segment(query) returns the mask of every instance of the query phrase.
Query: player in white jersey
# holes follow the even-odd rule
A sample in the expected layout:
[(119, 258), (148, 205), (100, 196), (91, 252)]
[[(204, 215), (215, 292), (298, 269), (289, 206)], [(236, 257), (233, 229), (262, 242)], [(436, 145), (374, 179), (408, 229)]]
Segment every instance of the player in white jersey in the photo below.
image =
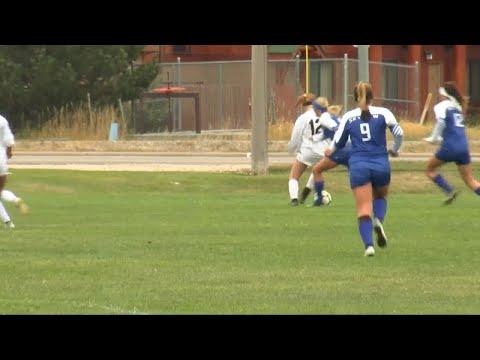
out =
[(14, 137), (9, 126), (8, 122), (4, 117), (0, 115), (0, 218), (4, 223), (7, 228), (13, 228), (15, 227), (9, 216), (4, 206), (2, 201), (13, 202), (20, 210), (20, 212), (24, 214), (28, 212), (28, 208), (23, 200), (10, 191), (4, 189), (6, 183), (8, 171), (7, 160), (12, 157), (12, 148), (14, 144)]
[[(298, 181), (301, 176), (307, 167), (312, 166), (317, 162), (323, 158), (325, 149), (329, 146), (331, 140), (326, 138), (324, 133), (325, 129), (332, 130), (338, 125), (327, 112), (328, 104), (328, 100), (322, 96), (312, 101), (311, 93), (310, 96), (305, 95), (298, 100), (303, 101), (304, 113), (297, 118), (288, 147), (288, 151), (292, 154), (296, 153), (296, 160), (292, 166), (289, 178), (289, 193), (291, 201), (291, 205), (295, 206), (299, 204), (298, 197)], [(307, 187), (310, 191), (314, 186), (313, 175), (312, 173), (307, 183)], [(302, 195), (302, 200), (306, 199), (305, 189)]]

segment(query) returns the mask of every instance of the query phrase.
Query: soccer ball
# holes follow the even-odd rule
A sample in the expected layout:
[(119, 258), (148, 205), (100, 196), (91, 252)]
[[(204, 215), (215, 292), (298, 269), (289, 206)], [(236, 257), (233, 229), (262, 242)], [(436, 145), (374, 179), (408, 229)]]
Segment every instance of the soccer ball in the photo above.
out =
[(322, 196), (322, 201), (323, 205), (327, 205), (331, 204), (332, 200), (331, 194), (328, 192), (324, 190), (323, 190), (321, 194)]

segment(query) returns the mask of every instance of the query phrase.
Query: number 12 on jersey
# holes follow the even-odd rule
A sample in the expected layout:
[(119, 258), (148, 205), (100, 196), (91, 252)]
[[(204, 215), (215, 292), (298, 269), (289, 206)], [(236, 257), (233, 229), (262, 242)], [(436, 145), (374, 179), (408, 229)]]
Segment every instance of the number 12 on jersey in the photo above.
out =
[(368, 123), (361, 123), (360, 126), (360, 130), (362, 135), (362, 139), (364, 142), (367, 141), (371, 140), (371, 135), (369, 125)]

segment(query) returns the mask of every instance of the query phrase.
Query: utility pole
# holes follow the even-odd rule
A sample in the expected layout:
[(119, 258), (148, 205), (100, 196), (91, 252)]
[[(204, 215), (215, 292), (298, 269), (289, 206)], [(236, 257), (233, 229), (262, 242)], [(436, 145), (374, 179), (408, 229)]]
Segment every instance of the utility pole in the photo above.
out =
[(361, 81), (365, 82), (369, 82), (369, 60), (368, 51), (369, 45), (358, 45), (358, 61), (359, 59), (358, 66), (359, 66), (358, 71), (358, 80)]
[(252, 45), (251, 76), (252, 76), (251, 85), (251, 106), (252, 134), (251, 140), (252, 142), (251, 167), (254, 175), (267, 175), (268, 169), (267, 123), (266, 109), (267, 99), (267, 45)]

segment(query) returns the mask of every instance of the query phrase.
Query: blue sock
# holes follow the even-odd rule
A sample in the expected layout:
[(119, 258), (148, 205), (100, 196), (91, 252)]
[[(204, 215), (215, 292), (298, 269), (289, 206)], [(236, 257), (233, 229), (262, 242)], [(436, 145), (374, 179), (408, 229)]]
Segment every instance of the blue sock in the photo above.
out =
[(448, 194), (452, 192), (454, 190), (440, 174), (433, 179), (434, 183), (438, 186), (445, 192)]
[(475, 190), (473, 191), (478, 195), (480, 195), (480, 187)]
[(315, 190), (319, 198), (320, 196), (321, 198), (321, 194), (324, 188), (324, 181), (319, 181), (317, 182), (316, 180), (315, 185)]
[(373, 246), (373, 242), (372, 235), (373, 228), (372, 221), (371, 217), (366, 216), (358, 218), (358, 225), (360, 234), (362, 238), (362, 240), (366, 248), (369, 246)]
[(387, 210), (387, 202), (385, 198), (381, 198), (377, 199), (373, 199), (373, 210), (374, 216), (380, 220), (383, 223)]

